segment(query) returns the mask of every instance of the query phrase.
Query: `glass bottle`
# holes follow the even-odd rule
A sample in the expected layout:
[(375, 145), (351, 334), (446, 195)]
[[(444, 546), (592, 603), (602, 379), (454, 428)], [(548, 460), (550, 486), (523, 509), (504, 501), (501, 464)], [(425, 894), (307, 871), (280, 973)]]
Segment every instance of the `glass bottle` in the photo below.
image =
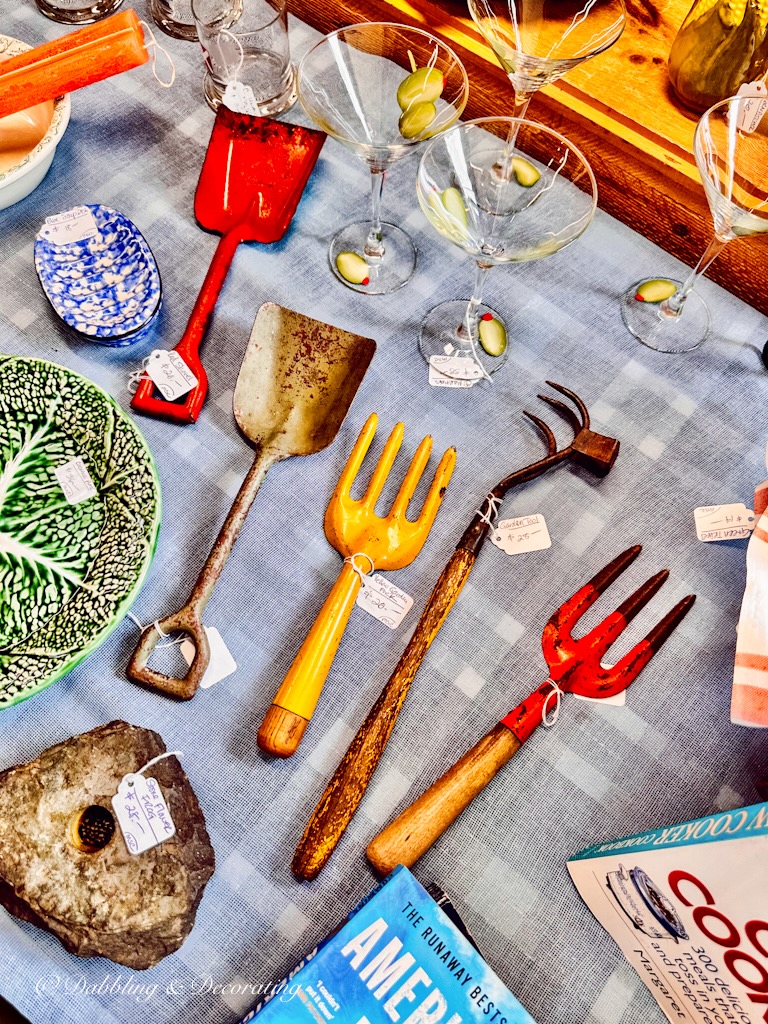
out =
[(695, 0), (672, 46), (668, 67), (670, 80), (676, 94), (686, 106), (701, 112), (719, 101), (737, 93), (740, 85), (763, 77), (768, 71), (768, 0)]

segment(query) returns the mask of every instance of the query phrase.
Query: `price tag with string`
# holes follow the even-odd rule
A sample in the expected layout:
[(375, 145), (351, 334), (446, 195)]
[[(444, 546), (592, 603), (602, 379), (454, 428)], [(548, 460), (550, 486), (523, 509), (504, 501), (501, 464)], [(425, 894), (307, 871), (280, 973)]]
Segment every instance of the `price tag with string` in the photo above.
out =
[(460, 388), (472, 387), (483, 375), (483, 371), (474, 360), (462, 356), (448, 355), (432, 355), (429, 360), (429, 385), (437, 387)]
[(392, 583), (386, 580), (380, 574), (373, 574), (364, 578), (362, 587), (357, 596), (356, 605), (362, 608), (392, 630), (397, 629), (414, 603), (413, 598)]
[(500, 521), (492, 531), (489, 537), (492, 543), (503, 550), (509, 555), (546, 549), (551, 547), (551, 539), (543, 514), (528, 515), (512, 519)]
[(764, 80), (759, 80), (744, 84), (738, 89), (737, 98), (742, 101), (736, 105), (737, 121), (737, 128), (748, 134), (753, 133), (759, 126), (768, 108), (768, 89)]
[(158, 782), (152, 777), (146, 778), (143, 772), (168, 756), (181, 756), (182, 751), (170, 751), (152, 759), (136, 772), (126, 774), (120, 782), (117, 792), (112, 799), (112, 805), (127, 847), (131, 854), (138, 855), (160, 844), (176, 834), (175, 825)]
[(44, 238), (55, 245), (64, 245), (69, 243), (83, 241), (98, 235), (98, 226), (91, 210), (86, 206), (79, 206), (61, 213), (47, 217), (39, 233), (40, 237)]
[(733, 503), (729, 504), (699, 507), (694, 510), (694, 517), (697, 537), (700, 541), (709, 542), (726, 540), (743, 539), (749, 536), (753, 530), (756, 522), (756, 518), (753, 511), (746, 508), (743, 503)]
[(154, 350), (145, 361), (144, 372), (148, 375), (159, 390), (166, 401), (172, 401), (186, 394), (198, 385), (198, 379), (176, 351)]

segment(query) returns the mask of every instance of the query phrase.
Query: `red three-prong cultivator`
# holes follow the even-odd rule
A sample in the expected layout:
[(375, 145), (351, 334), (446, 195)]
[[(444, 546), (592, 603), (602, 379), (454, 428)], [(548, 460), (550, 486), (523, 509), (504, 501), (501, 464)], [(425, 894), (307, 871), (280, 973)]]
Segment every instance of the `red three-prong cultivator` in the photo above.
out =
[(599, 698), (611, 697), (627, 688), (657, 652), (695, 602), (694, 594), (683, 598), (651, 631), (611, 668), (602, 667), (601, 660), (626, 626), (657, 592), (669, 576), (665, 569), (650, 578), (615, 610), (581, 639), (573, 639), (571, 631), (579, 619), (604, 591), (639, 555), (642, 547), (637, 545), (619, 555), (562, 605), (546, 623), (541, 641), (550, 677), (500, 722), (394, 821), (368, 847), (367, 856), (376, 869), (384, 875), (400, 864), (410, 866), (427, 850), (511, 758), (542, 722), (554, 720), (563, 692)]

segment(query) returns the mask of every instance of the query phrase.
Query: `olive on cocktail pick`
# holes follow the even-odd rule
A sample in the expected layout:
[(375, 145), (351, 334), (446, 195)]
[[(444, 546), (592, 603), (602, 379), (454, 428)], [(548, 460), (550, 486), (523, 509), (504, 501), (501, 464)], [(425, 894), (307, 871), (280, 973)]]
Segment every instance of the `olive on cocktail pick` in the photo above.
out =
[(405, 78), (400, 85), (397, 92), (397, 101), (402, 111), (406, 111), (415, 103), (426, 102), (433, 103), (442, 93), (445, 82), (442, 73), (435, 68), (425, 67), (414, 71)]
[(410, 107), (401, 114), (398, 124), (399, 130), (402, 136), (407, 139), (415, 138), (422, 134), (433, 122), (437, 114), (436, 106), (431, 102), (419, 102)]
[(435, 102), (441, 95), (445, 85), (443, 73), (434, 67), (417, 68), (413, 56), (409, 50), (412, 72), (401, 82), (397, 92), (397, 101), (402, 111), (398, 124), (401, 135), (407, 139), (416, 138), (424, 132), (434, 120), (437, 115)]

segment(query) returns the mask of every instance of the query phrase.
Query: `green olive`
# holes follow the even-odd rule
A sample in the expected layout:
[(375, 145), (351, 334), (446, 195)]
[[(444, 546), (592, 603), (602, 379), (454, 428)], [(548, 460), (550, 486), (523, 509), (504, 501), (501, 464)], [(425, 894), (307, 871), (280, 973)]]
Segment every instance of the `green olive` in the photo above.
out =
[(419, 102), (410, 107), (401, 114), (398, 124), (399, 130), (402, 136), (407, 139), (414, 139), (423, 134), (436, 118), (438, 112), (433, 102)]
[(512, 169), (519, 184), (525, 187), (531, 187), (539, 180), (541, 176), (539, 171), (526, 159), (519, 157), (512, 158)]
[(441, 72), (434, 68), (421, 68), (407, 76), (400, 85), (397, 92), (397, 101), (401, 109), (405, 111), (414, 104), (424, 102), (433, 103), (442, 93), (444, 86), (444, 78)]
[(355, 252), (347, 251), (338, 254), (336, 258), (336, 266), (338, 271), (342, 278), (352, 284), (364, 285), (368, 283), (369, 277), (369, 268), (365, 260)]
[(466, 227), (468, 224), (468, 219), (466, 207), (460, 191), (455, 187), (449, 187), (442, 192), (441, 199), (442, 203), (446, 210), (461, 226)]
[(652, 303), (658, 303), (671, 297), (677, 289), (674, 283), (665, 279), (654, 279), (643, 282), (638, 288), (636, 295), (636, 300)]
[(479, 325), (479, 339), (482, 347), (487, 354), (494, 357), (502, 355), (507, 346), (507, 337), (505, 328), (502, 322), (497, 319), (493, 318), (489, 320), (481, 319)]

